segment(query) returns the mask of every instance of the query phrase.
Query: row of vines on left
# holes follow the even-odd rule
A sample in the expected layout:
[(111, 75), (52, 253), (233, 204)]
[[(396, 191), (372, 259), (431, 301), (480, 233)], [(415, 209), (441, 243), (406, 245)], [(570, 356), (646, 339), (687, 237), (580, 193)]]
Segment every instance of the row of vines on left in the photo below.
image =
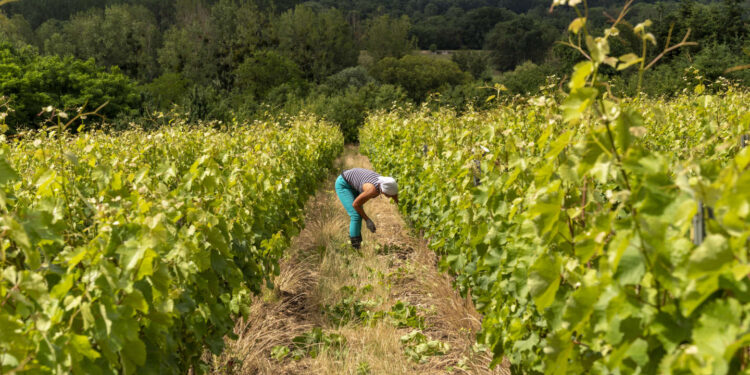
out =
[(343, 149), (343, 137), (337, 128), (314, 118), (300, 117), (281, 125), (272, 122), (228, 126), (221, 129), (181, 125), (150, 132), (134, 130), (112, 135), (93, 131), (73, 137), (51, 129), (20, 141), (2, 142), (0, 153), (0, 373), (60, 373), (115, 374), (186, 373), (190, 368), (201, 372), (201, 355), (206, 347), (215, 353), (222, 351), (225, 335), (232, 335), (233, 319), (247, 311), (251, 296), (270, 283), (279, 270), (278, 261), (292, 236), (303, 226), (303, 204)]

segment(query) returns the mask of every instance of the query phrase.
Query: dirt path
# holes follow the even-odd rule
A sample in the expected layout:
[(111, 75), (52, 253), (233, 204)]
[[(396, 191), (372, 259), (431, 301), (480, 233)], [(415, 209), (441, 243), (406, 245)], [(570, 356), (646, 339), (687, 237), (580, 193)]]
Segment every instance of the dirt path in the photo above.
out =
[[(453, 290), (449, 278), (437, 270), (435, 254), (421, 241), (411, 236), (396, 207), (383, 196), (368, 202), (364, 208), (379, 227), (376, 235), (363, 230), (364, 242), (362, 252), (357, 254), (348, 245), (348, 218), (333, 189), (336, 173), (307, 205), (306, 228), (297, 238), (284, 261), (274, 290), (268, 290), (253, 303), (248, 319), (239, 321), (235, 329), (237, 340), (228, 339), (225, 354), (209, 359), (215, 374), (510, 374), (506, 368), (488, 369), (490, 354), (474, 344), (480, 318), (469, 301), (463, 299)], [(369, 161), (351, 146), (338, 162), (337, 170), (359, 167), (371, 168)]]

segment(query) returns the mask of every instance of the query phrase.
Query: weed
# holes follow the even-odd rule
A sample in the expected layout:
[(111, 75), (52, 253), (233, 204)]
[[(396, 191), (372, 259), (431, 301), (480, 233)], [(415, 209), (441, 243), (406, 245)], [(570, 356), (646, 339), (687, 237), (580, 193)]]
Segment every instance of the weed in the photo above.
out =
[(327, 305), (323, 308), (323, 312), (330, 322), (339, 327), (343, 326), (352, 322), (358, 323), (361, 322), (370, 322), (373, 315), (371, 310), (380, 305), (382, 301), (370, 299), (363, 300), (360, 297), (372, 291), (373, 289), (372, 285), (367, 285), (358, 290), (353, 286), (345, 286), (340, 289), (341, 293), (345, 296), (340, 302), (334, 305)]
[(401, 337), (400, 340), (404, 350), (404, 354), (417, 363), (424, 363), (428, 361), (428, 358), (432, 356), (445, 355), (450, 349), (449, 345), (438, 340), (432, 340), (423, 334), (421, 330), (414, 330), (407, 334)]
[(272, 348), (271, 353), (272, 358), (281, 361), (290, 356), (293, 360), (298, 361), (306, 357), (315, 358), (322, 352), (332, 352), (337, 356), (341, 356), (346, 345), (346, 340), (343, 336), (333, 333), (327, 334), (323, 332), (321, 328), (315, 327), (310, 331), (293, 339), (291, 347), (287, 346), (276, 346)]
[(370, 375), (371, 373), (371, 368), (368, 362), (361, 362), (358, 364), (357, 371), (357, 375)]
[(383, 244), (385, 245), (380, 245), (376, 246), (375, 250), (375, 254), (380, 255), (398, 254), (404, 252), (403, 248), (397, 245), (389, 244)]
[(331, 323), (337, 326), (343, 326), (352, 322), (359, 322), (365, 320), (369, 315), (370, 309), (378, 306), (380, 303), (374, 300), (360, 300), (355, 297), (348, 297), (334, 305), (328, 305), (324, 307), (324, 313)]
[(416, 306), (411, 305), (407, 302), (398, 301), (391, 309), (388, 315), (391, 319), (394, 325), (398, 328), (413, 328), (421, 330), (425, 328), (424, 317), (418, 315)]
[[(402, 266), (398, 268), (394, 271), (389, 273), (386, 277), (388, 281), (392, 283), (400, 281), (404, 279), (408, 274), (408, 270)], [(392, 266), (394, 265), (389, 265)]]
[(446, 368), (446, 372), (452, 373), (457, 371), (468, 372), (469, 370), (467, 363), (469, 359), (468, 358), (464, 356), (461, 360), (459, 360), (457, 364), (453, 366), (449, 366)]

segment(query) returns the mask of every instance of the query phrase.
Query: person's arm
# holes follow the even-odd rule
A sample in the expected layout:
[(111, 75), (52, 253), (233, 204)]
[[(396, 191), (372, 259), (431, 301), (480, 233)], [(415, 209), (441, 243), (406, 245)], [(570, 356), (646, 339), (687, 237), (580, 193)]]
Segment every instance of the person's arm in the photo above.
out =
[(355, 199), (353, 203), (353, 207), (365, 221), (369, 221), (370, 219), (366, 214), (362, 206), (368, 201), (378, 195), (378, 192), (374, 185), (370, 184), (365, 184), (363, 192)]

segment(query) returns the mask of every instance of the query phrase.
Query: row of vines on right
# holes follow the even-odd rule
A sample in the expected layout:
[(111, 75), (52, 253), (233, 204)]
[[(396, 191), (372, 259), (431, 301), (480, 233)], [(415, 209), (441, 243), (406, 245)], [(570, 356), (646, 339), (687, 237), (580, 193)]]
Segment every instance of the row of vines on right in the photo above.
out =
[[(644, 55), (611, 56), (608, 41), (619, 33), (630, 1), (612, 27), (596, 38), (587, 33), (585, 9), (571, 24), (571, 47), (580, 50), (586, 59), (575, 67), (564, 91), (549, 91), (546, 95), (502, 105), (492, 111), (458, 114), (448, 110), (409, 109), (372, 115), (361, 133), (362, 148), (379, 171), (396, 176), (403, 187), (401, 209), (416, 228), (422, 230), (463, 293), (470, 294), (484, 318), (479, 341), (492, 349), (496, 364), (506, 356), (519, 373), (573, 374), (586, 373), (731, 374), (750, 371), (750, 263), (748, 259), (750, 232), (750, 165), (750, 93), (729, 83), (721, 94), (705, 95), (702, 86), (672, 99), (613, 97), (603, 74), (608, 65), (621, 70), (637, 66), (641, 77), (663, 54), (648, 62), (648, 44), (656, 44), (646, 22), (629, 28), (644, 41)], [(687, 34), (680, 45), (665, 45), (665, 53), (687, 44)]]
[[(597, 38), (588, 31), (586, 1), (555, 0), (554, 5), (572, 5), (578, 16), (570, 25), (570, 46), (583, 54), (563, 89), (552, 86), (545, 95), (506, 104), (487, 112), (457, 114), (448, 110), (409, 109), (372, 115), (361, 133), (362, 148), (379, 171), (396, 176), (402, 186), (401, 209), (415, 227), (424, 232), (434, 250), (441, 255), (441, 265), (455, 277), (457, 287), (471, 297), (484, 318), (478, 340), (492, 350), (495, 364), (508, 357), (516, 374), (726, 374), (750, 373), (750, 261), (750, 147), (746, 147), (750, 130), (750, 93), (729, 83), (720, 94), (706, 95), (702, 85), (671, 99), (613, 97), (605, 72), (637, 68), (641, 77), (664, 56), (688, 43), (689, 31), (678, 44), (663, 41), (663, 54), (650, 53), (656, 43), (648, 21), (633, 26), (624, 21), (632, 1), (628, 1), (610, 28)], [(611, 56), (609, 42), (627, 29), (643, 41), (642, 53)]]
[(450, 111), (409, 110), (372, 115), (361, 134), (362, 148), (380, 171), (396, 176), (402, 186), (401, 209), (417, 229), (423, 230), (433, 249), (442, 255), (441, 265), (455, 276), (457, 286), (472, 298), (484, 318), (479, 341), (492, 349), (497, 363), (507, 356), (518, 373), (576, 374), (585, 373), (657, 373), (734, 374), (746, 369), (750, 339), (750, 270), (748, 255), (750, 232), (750, 150), (741, 144), (750, 124), (750, 94), (731, 90), (719, 96), (684, 96), (672, 100), (634, 99), (619, 104), (617, 118), (607, 125), (586, 117), (579, 123), (564, 122), (564, 107), (555, 98), (537, 98), (526, 104), (502, 107), (489, 112), (458, 115)]

